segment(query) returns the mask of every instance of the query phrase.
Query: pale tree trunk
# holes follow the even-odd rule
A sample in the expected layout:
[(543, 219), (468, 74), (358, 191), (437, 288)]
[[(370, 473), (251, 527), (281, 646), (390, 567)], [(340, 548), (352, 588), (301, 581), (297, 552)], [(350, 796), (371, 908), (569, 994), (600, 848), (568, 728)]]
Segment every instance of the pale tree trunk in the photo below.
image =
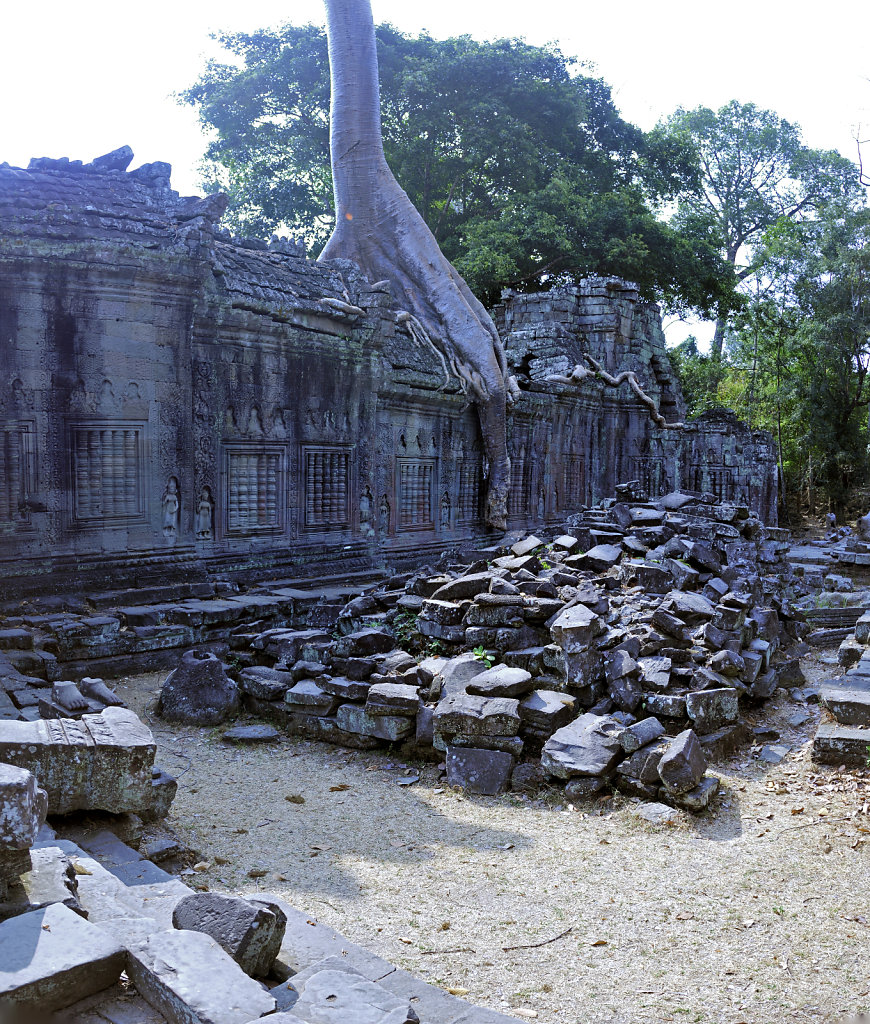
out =
[(515, 380), (509, 373), (505, 352), (490, 316), (440, 250), (433, 235), (386, 164), (382, 142), (376, 45), (370, 0), (325, 0), (331, 77), (331, 156), (337, 223), (320, 259), (346, 258), (355, 261), (370, 281), (389, 280), (398, 306), (412, 316), (399, 319), (421, 343), (431, 341), (477, 405), (488, 466), (487, 522), (504, 530), (511, 469), (506, 440), (506, 408), (517, 392)]
[(726, 328), (726, 323), (725, 319), (720, 317), (716, 321), (715, 330), (711, 345), (711, 356), (716, 362), (721, 362)]

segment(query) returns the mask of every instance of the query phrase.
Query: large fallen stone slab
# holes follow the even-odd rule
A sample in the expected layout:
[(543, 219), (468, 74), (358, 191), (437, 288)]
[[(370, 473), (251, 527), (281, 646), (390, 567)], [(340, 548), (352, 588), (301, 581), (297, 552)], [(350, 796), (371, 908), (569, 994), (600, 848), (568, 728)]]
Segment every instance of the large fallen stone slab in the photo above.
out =
[(212, 937), (199, 931), (175, 930), (155, 933), (129, 949), (127, 972), (141, 996), (172, 1024), (245, 1024), (274, 1010), (275, 1001), (258, 982), (247, 976), (242, 969)]
[(159, 713), (165, 720), (196, 725), (218, 725), (236, 711), (239, 705), (239, 687), (226, 673), (223, 663), (210, 651), (203, 649), (194, 649), (184, 653), (178, 666), (166, 679), (161, 689), (158, 702)]
[(18, 915), (0, 923), (0, 1010), (26, 1009), (43, 1013), (69, 1006), (116, 983), (125, 967), (125, 952), (115, 939), (62, 904), (56, 903), (45, 908)]
[(178, 902), (173, 912), (172, 920), (175, 928), (202, 932), (212, 937), (241, 967), (245, 973), (254, 977), (267, 975), (280, 949), (287, 920), (280, 908), (265, 902), (208, 892), (198, 892), (185, 897)]
[(311, 975), (302, 987), (298, 1000), (293, 1007), (293, 1013), (312, 1024), (418, 1024), (419, 1018), (407, 999), (398, 996), (376, 983), (348, 971), (331, 969), (319, 971)]
[(151, 732), (133, 712), (125, 708), (109, 707), (97, 715), (84, 715), (81, 720), (59, 719), (24, 722), (0, 721), (0, 762), (7, 762), (34, 773), (40, 787), (47, 792), (48, 814), (63, 814), (78, 810), (101, 810), (113, 813), (149, 811), (152, 800), (152, 773), (155, 745)]
[(624, 754), (620, 741), (620, 736), (624, 727), (612, 718), (588, 713), (579, 717), (573, 722), (556, 731), (544, 745), (541, 758), (542, 769), (559, 778), (568, 779), (578, 776), (595, 776), (605, 774), (612, 770)]

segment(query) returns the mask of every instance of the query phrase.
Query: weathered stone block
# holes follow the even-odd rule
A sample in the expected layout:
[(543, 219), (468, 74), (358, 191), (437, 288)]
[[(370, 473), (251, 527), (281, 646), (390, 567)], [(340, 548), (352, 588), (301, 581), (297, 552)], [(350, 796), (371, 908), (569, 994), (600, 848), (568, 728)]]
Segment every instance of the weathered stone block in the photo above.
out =
[(127, 970), (138, 992), (172, 1024), (245, 1024), (275, 1010), (275, 1000), (263, 990), (260, 984), (247, 976), (242, 969), (212, 937), (199, 931), (178, 930), (156, 932), (140, 943), (130, 945)]
[(47, 793), (38, 786), (36, 776), (29, 770), (0, 762), (0, 851), (27, 849), (32, 845), (46, 816), (48, 806)]
[(420, 700), (416, 686), (397, 683), (378, 683), (371, 686), (368, 692), (365, 707), (367, 713), (374, 716), (394, 715), (399, 716), (416, 716), (420, 705)]
[(199, 892), (182, 898), (173, 910), (172, 923), (175, 928), (202, 932), (212, 937), (239, 965), (245, 973), (251, 976), (265, 976), (269, 971), (280, 949), (286, 925), (286, 917), (278, 907), (267, 902), (208, 892)]
[(686, 710), (696, 732), (700, 734), (710, 733), (737, 720), (739, 709), (737, 690), (730, 688), (698, 690), (686, 694)]
[(459, 693), (443, 699), (437, 706), (434, 713), (434, 729), (436, 734), (447, 736), (457, 733), (493, 736), (513, 736), (517, 734), (521, 723), (518, 700), (506, 698), (490, 698)]
[(528, 693), (535, 686), (531, 673), (523, 669), (502, 664), (493, 667), (474, 677), (467, 684), (467, 691), (472, 694), (491, 697), (521, 697)]
[(659, 763), (658, 774), (670, 793), (677, 794), (685, 793), (695, 788), (700, 782), (706, 770), (706, 759), (697, 736), (693, 730), (687, 729), (676, 736), (669, 744)]
[(604, 624), (600, 617), (583, 604), (577, 604), (561, 613), (551, 626), (551, 635), (554, 642), (559, 645), (566, 654), (576, 653), (589, 648), (597, 637), (604, 631)]
[(125, 954), (121, 945), (108, 934), (90, 923), (61, 903), (55, 903), (47, 907), (13, 917), (0, 924), (0, 1008), (26, 1010), (42, 1013), (64, 1008), (116, 983), (125, 967)]
[(469, 792), (485, 795), (497, 795), (507, 789), (516, 761), (512, 754), (504, 751), (455, 746), (451, 744), (447, 749), (446, 760), (448, 785), (458, 786)]
[(48, 795), (48, 814), (67, 813), (74, 810), (101, 810), (118, 813), (149, 811), (152, 798), (152, 773), (155, 745), (151, 732), (131, 710), (110, 706), (98, 715), (86, 715), (79, 721), (60, 719), (29, 722), (0, 722), (0, 762), (8, 762), (31, 771)]
[(524, 726), (544, 731), (549, 735), (570, 722), (575, 715), (577, 704), (576, 698), (563, 692), (540, 689), (533, 692), (520, 702), (519, 713)]
[(361, 706), (350, 704), (343, 704), (337, 709), (335, 720), (338, 727), (345, 732), (387, 741), (398, 741), (410, 735), (415, 727), (413, 718), (388, 715), (371, 715)]
[(624, 755), (619, 739), (623, 727), (611, 717), (601, 717), (586, 713), (568, 725), (556, 731), (544, 745), (541, 760), (542, 767), (552, 775), (565, 779), (581, 775), (601, 775), (610, 771)]

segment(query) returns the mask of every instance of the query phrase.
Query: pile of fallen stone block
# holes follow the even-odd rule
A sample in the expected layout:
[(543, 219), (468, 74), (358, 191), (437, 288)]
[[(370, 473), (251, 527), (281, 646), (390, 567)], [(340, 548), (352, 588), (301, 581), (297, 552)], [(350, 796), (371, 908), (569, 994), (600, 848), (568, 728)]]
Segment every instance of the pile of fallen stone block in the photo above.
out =
[[(300, 587), (283, 580), (254, 585), (245, 592), (228, 582), (177, 584), (138, 590), (55, 595), (0, 609), (0, 720), (32, 721), (41, 718), (77, 718), (123, 704), (104, 679), (172, 666), (182, 652), (198, 645), (226, 650), (233, 633), (284, 625), (323, 625), (333, 623), (343, 605), (365, 587), (356, 578)], [(368, 582), (383, 573), (370, 572), (361, 575)]]
[(857, 620), (852, 633), (838, 648), (838, 661), (844, 672), (821, 681), (818, 688), (821, 701), (827, 713), (819, 725), (813, 744), (813, 759), (823, 763), (867, 767), (870, 751), (870, 612), (864, 612)]
[[(408, 752), (444, 759), (448, 782), (484, 794), (531, 789), (545, 781), (560, 780), (571, 798), (591, 795), (611, 786), (645, 799), (660, 799), (694, 811), (705, 808), (718, 787), (706, 764), (750, 739), (740, 709), (770, 697), (779, 685), (795, 686), (802, 678), (798, 658), (788, 652), (807, 627), (786, 595), (789, 571), (785, 531), (768, 531), (746, 508), (680, 492), (655, 501), (615, 502), (573, 517), (566, 532), (550, 539), (534, 536), (469, 556), (465, 561), (392, 577), (349, 602), (339, 617), (337, 630), (277, 628), (235, 636), (236, 671), (222, 674), (227, 716), (241, 699), (246, 708), (292, 734), (363, 749), (401, 741)], [(192, 667), (181, 665), (164, 689), (163, 706), (183, 673)], [(203, 684), (189, 682), (192, 694)]]

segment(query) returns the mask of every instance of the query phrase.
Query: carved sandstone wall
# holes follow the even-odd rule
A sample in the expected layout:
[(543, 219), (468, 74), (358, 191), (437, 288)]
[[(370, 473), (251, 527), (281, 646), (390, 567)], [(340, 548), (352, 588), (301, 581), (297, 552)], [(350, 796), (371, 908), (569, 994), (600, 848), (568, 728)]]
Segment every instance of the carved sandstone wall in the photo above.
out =
[[(63, 160), (34, 160), (27, 170), (0, 165), (0, 594), (9, 597), (49, 587), (125, 588), (214, 573), (322, 575), (435, 554), (462, 539), (485, 535), (481, 514), (483, 466), (476, 416), (432, 352), (422, 349), (395, 325), (389, 292), (375, 290), (349, 265), (311, 263), (292, 244), (239, 242), (220, 229), (223, 197), (181, 198), (170, 189), (168, 164), (150, 164), (127, 172), (132, 153), (125, 148), (86, 165)], [(729, 420), (701, 423), (680, 434), (656, 430), (631, 395), (590, 385), (581, 390), (555, 387), (543, 378), (577, 363), (585, 345), (612, 370), (634, 368), (669, 418), (682, 413), (682, 398), (669, 366), (656, 310), (620, 281), (593, 280), (578, 288), (535, 296), (508, 295), (495, 313), (525, 391), (510, 424), (513, 455), (512, 526), (551, 521), (612, 493), (617, 482), (638, 477), (655, 493), (682, 485), (750, 504), (771, 523), (776, 513), (771, 440)]]

